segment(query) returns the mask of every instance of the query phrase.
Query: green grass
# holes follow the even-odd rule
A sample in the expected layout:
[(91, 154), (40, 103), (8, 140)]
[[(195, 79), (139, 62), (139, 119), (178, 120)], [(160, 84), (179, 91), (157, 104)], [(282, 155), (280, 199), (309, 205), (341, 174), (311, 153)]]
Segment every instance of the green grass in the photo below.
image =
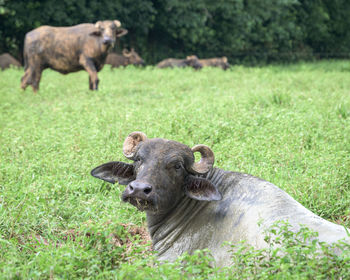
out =
[[(21, 70), (11, 69), (0, 73), (0, 278), (89, 278), (118, 276), (127, 279), (132, 268), (139, 273), (139, 267), (143, 267), (145, 275), (137, 274), (142, 279), (156, 271), (157, 278), (163, 279), (179, 270), (179, 266), (165, 265), (155, 268), (153, 256), (144, 257), (144, 246), (116, 246), (110, 242), (110, 234), (117, 234), (125, 239), (132, 238), (120, 224), (129, 223), (145, 227), (145, 216), (130, 206), (121, 202), (119, 197), (124, 187), (105, 183), (91, 177), (89, 173), (92, 168), (107, 161), (123, 160), (122, 143), (129, 133), (137, 130), (145, 132), (148, 137), (161, 137), (179, 141), (190, 146), (201, 143), (211, 147), (216, 157), (215, 166), (228, 170), (250, 173), (274, 183), (312, 211), (324, 218), (350, 227), (350, 61), (323, 61), (323, 62), (256, 68), (236, 66), (225, 72), (219, 69), (205, 69), (197, 72), (190, 69), (139, 69), (131, 67), (111, 71), (107, 66), (100, 74), (100, 91), (89, 92), (87, 72), (80, 72), (64, 76), (49, 70), (44, 71), (38, 94), (34, 94), (30, 88), (20, 91)], [(77, 233), (75, 238), (67, 238), (72, 231)], [(207, 272), (198, 272), (203, 276)]]

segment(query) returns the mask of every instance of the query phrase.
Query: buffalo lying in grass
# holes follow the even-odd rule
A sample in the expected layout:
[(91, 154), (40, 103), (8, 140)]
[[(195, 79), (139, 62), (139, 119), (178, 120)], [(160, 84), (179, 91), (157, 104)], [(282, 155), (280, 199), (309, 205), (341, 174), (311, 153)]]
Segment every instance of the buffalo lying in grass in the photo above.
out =
[(11, 67), (21, 67), (21, 65), (19, 61), (14, 58), (14, 57), (7, 53), (4, 53), (0, 55), (0, 69), (3, 70), (4, 70)]
[(200, 59), (199, 58), (199, 62), (204, 66), (202, 67), (218, 67), (224, 69), (222, 70), (227, 70), (230, 66), (228, 62), (227, 57), (223, 56), (225, 57), (218, 58)]
[(30, 84), (35, 92), (39, 89), (39, 85), (42, 71), (47, 68), (53, 69), (63, 74), (74, 72), (85, 69), (89, 74), (89, 86), (90, 90), (97, 90), (99, 81), (97, 74), (103, 67), (109, 50), (114, 43), (117, 37), (121, 37), (127, 33), (127, 30), (121, 28), (121, 23), (117, 20), (112, 21), (108, 20), (104, 21), (99, 21), (95, 24), (81, 24), (70, 27), (62, 27), (42, 26), (27, 33), (25, 37), (24, 48), (24, 61), (25, 73), (21, 80), (21, 86), (23, 90)]
[[(154, 248), (158, 252), (160, 260), (173, 260), (185, 252), (193, 253), (197, 249), (209, 248), (213, 255), (218, 265), (231, 265), (230, 252), (222, 244), (226, 241), (236, 244), (243, 240), (257, 249), (261, 249), (269, 246), (264, 239), (265, 235), (264, 231), (276, 222), (281, 220), (290, 222), (293, 231), (297, 231), (302, 223), (319, 234), (319, 240), (331, 244), (341, 239), (350, 240), (345, 228), (322, 219), (301, 205), (285, 192), (271, 183), (250, 175), (213, 168), (214, 155), (210, 148), (204, 145), (196, 145), (192, 149), (185, 145), (174, 141), (158, 138), (149, 139), (142, 132), (133, 132), (124, 141), (123, 152), (127, 158), (133, 160), (132, 164), (120, 162), (110, 162), (97, 167), (91, 171), (92, 176), (113, 183), (117, 181), (121, 184), (127, 186), (122, 195), (122, 201), (130, 203), (142, 211), (146, 211), (148, 227)], [(194, 152), (200, 152), (201, 158), (199, 162), (195, 162)]]
[(197, 70), (202, 68), (202, 64), (199, 61), (198, 57), (193, 55), (191, 56), (187, 56), (186, 59), (178, 59), (170, 58), (163, 60), (156, 65), (157, 68), (172, 68), (179, 67), (183, 68), (184, 67), (191, 67)]
[(130, 52), (125, 49), (123, 50), (122, 55), (121, 55), (114, 53), (109, 53), (106, 59), (105, 64), (107, 64), (111, 65), (111, 68), (124, 67), (128, 65), (145, 65), (144, 61), (132, 47)]

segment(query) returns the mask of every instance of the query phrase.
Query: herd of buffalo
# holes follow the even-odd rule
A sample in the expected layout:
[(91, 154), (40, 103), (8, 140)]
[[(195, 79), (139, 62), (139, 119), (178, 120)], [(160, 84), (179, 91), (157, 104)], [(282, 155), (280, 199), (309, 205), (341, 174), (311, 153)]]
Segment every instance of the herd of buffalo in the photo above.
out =
[[(218, 265), (231, 265), (229, 251), (221, 245), (226, 241), (237, 243), (243, 240), (254, 247), (260, 249), (269, 246), (264, 238), (265, 230), (277, 221), (289, 221), (292, 231), (297, 231), (302, 223), (319, 234), (319, 239), (330, 244), (342, 239), (350, 244), (350, 237), (344, 227), (327, 221), (308, 210), (275, 185), (251, 175), (228, 171), (213, 167), (214, 161), (214, 154), (210, 148), (204, 145), (197, 145), (191, 148), (179, 142), (158, 138), (149, 139), (143, 132), (132, 132), (125, 140), (122, 153), (133, 163), (115, 162), (105, 163), (93, 169), (90, 175), (111, 183), (118, 182), (126, 187), (122, 195), (122, 200), (131, 204), (147, 214), (147, 222), (154, 249), (158, 251), (160, 260), (173, 260), (183, 253), (206, 248), (210, 249)], [(25, 72), (21, 80), (21, 86), (24, 90), (29, 84), (34, 91), (38, 90), (42, 71), (49, 68), (65, 74), (85, 69), (89, 75), (89, 88), (97, 91), (99, 82), (97, 74), (106, 63), (114, 67), (126, 66), (130, 64), (145, 65), (144, 60), (133, 50), (123, 50), (122, 54), (110, 53), (117, 38), (125, 35), (129, 32), (122, 27), (119, 20), (106, 20), (90, 24), (82, 24), (70, 27), (60, 27), (42, 26), (27, 33), (25, 37), (23, 55)], [(157, 68), (174, 67), (192, 67), (196, 69), (209, 66), (227, 69), (229, 65), (226, 57), (206, 59), (199, 59), (194, 54), (182, 59), (168, 58), (158, 63)], [(0, 66), (3, 70), (11, 65), (18, 67), (22, 65), (7, 53), (0, 56)], [(195, 161), (195, 152), (201, 153), (201, 160)]]
[[(120, 55), (111, 51), (117, 38), (125, 35), (129, 32), (121, 26), (120, 20), (106, 20), (104, 21), (99, 21), (94, 24), (87, 23), (69, 27), (62, 27), (42, 26), (27, 33), (24, 40), (23, 60), (25, 73), (21, 80), (21, 88), (24, 89), (29, 85), (33, 87), (34, 92), (38, 91), (42, 72), (44, 69), (50, 68), (64, 74), (82, 70), (86, 70), (89, 75), (89, 90), (98, 90), (99, 80), (97, 74), (105, 64), (109, 64), (112, 68), (130, 65), (145, 65), (144, 61), (132, 47), (130, 51), (124, 49)], [(215, 67), (219, 67), (225, 70), (230, 67), (226, 57), (219, 58), (201, 59), (194, 55), (182, 59), (168, 58), (158, 63), (156, 67), (161, 68), (172, 67), (192, 67), (195, 69), (199, 69), (210, 66)], [(18, 67), (22, 66), (17, 60), (7, 53), (0, 55), (0, 66), (3, 71), (11, 65)]]

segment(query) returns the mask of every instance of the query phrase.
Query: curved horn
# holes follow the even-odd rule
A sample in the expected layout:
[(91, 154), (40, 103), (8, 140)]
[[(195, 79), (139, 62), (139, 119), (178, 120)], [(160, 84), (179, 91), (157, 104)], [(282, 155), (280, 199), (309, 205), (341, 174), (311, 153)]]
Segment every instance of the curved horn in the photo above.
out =
[(115, 20), (113, 21), (117, 28), (121, 27), (121, 22), (119, 20)]
[(101, 21), (97, 21), (95, 24), (95, 27), (99, 29), (100, 28), (101, 28), (102, 21), (101, 23)]
[(132, 54), (130, 52), (129, 53), (127, 49), (123, 49), (122, 53), (124, 57), (125, 56), (126, 57), (130, 57)]
[(147, 136), (142, 132), (140, 132), (136, 131), (129, 134), (125, 140), (123, 146), (123, 153), (125, 157), (132, 160), (135, 153), (136, 147), (140, 142), (145, 141), (147, 140)]
[(194, 162), (192, 166), (190, 168), (192, 172), (203, 174), (208, 172), (212, 167), (214, 163), (215, 159), (214, 154), (210, 148), (208, 146), (200, 144), (195, 146), (191, 149), (193, 153), (198, 152), (200, 152), (201, 156), (201, 158), (199, 162)]

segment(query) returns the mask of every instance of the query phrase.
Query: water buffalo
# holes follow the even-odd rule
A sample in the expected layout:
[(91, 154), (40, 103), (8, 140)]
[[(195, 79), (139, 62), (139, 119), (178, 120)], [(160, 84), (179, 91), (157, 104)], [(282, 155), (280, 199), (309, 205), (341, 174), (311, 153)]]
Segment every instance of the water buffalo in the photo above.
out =
[[(132, 164), (121, 162), (109, 162), (95, 168), (91, 171), (91, 175), (111, 183), (117, 182), (127, 186), (122, 195), (122, 201), (130, 203), (142, 211), (146, 211), (148, 227), (154, 248), (158, 252), (160, 260), (173, 260), (186, 251), (190, 253), (197, 249), (209, 248), (219, 266), (231, 265), (229, 253), (222, 243), (228, 241), (235, 244), (242, 240), (246, 240), (249, 244), (258, 249), (268, 246), (264, 239), (265, 235), (264, 231), (277, 221), (288, 221), (292, 226), (292, 231), (297, 231), (302, 223), (319, 234), (319, 239), (328, 243), (332, 243), (344, 238), (349, 243), (350, 239), (344, 227), (326, 221), (305, 208), (285, 192), (271, 183), (250, 175), (213, 168), (214, 160), (214, 155), (210, 148), (204, 145), (197, 145), (192, 148), (178, 142), (159, 138), (148, 139), (143, 132), (133, 132), (124, 141), (123, 152), (126, 158), (133, 160)], [(194, 152), (198, 152), (202, 155), (200, 160), (195, 162)]]
[(203, 66), (204, 67), (218, 67), (224, 69), (222, 70), (227, 70), (230, 66), (228, 62), (227, 57), (223, 56), (225, 57), (217, 58), (203, 59), (199, 59), (199, 61)]
[(105, 63), (111, 65), (111, 68), (114, 68), (124, 66), (124, 67), (131, 64), (134, 65), (143, 65), (145, 64), (144, 60), (140, 57), (134, 49), (132, 47), (130, 52), (125, 49), (123, 50), (122, 55), (121, 55), (114, 53), (109, 53), (107, 56)]
[(14, 57), (7, 53), (4, 53), (0, 55), (0, 66), (1, 70), (4, 70), (8, 68), (12, 65), (14, 67), (21, 67), (21, 65), (19, 61), (14, 58)]
[(24, 48), (24, 55), (25, 73), (21, 80), (21, 86), (23, 90), (30, 84), (35, 92), (39, 89), (39, 84), (42, 71), (47, 68), (53, 69), (63, 74), (74, 72), (85, 69), (89, 75), (89, 86), (90, 90), (97, 90), (99, 81), (96, 73), (101, 70), (105, 62), (109, 50), (114, 43), (117, 37), (121, 37), (127, 33), (126, 29), (121, 28), (121, 23), (117, 20), (112, 21), (107, 20), (105, 21), (99, 21), (94, 24), (81, 24), (70, 27), (60, 27), (42, 26), (27, 33), (25, 37)]
[(186, 59), (178, 59), (170, 58), (163, 60), (156, 65), (156, 67), (161, 68), (166, 68), (171, 67), (169, 68), (180, 67), (188, 67), (186, 66), (192, 67), (197, 70), (202, 68), (202, 64), (199, 61), (197, 56), (191, 55), (193, 56), (187, 56)]

